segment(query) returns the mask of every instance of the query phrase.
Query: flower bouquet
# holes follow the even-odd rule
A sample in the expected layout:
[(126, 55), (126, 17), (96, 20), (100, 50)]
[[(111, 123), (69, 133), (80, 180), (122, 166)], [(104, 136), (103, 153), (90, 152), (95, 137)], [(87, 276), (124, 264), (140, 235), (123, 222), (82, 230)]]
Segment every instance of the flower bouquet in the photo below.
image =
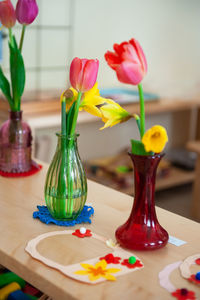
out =
[(140, 140), (131, 139), (132, 150), (129, 154), (134, 166), (135, 191), (134, 204), (130, 216), (126, 222), (116, 230), (116, 239), (123, 247), (138, 250), (148, 250), (157, 249), (165, 246), (168, 240), (168, 233), (162, 228), (157, 219), (155, 208), (154, 196), (156, 171), (160, 160), (163, 156), (160, 152), (164, 149), (165, 145), (168, 140), (167, 133), (164, 127), (156, 125), (146, 131), (145, 128), (145, 109), (142, 85), (141, 82), (147, 71), (147, 62), (143, 51), (139, 43), (134, 38), (128, 42), (124, 42), (120, 44), (113, 44), (114, 52), (109, 51), (105, 54), (105, 58), (108, 64), (115, 72), (119, 81), (125, 83), (138, 86), (140, 106), (140, 116), (129, 113), (118, 104), (109, 99), (100, 109), (102, 113), (102, 119), (105, 123), (103, 128), (110, 127), (118, 123), (124, 122), (131, 118), (135, 118), (140, 134)]
[[(25, 83), (25, 68), (22, 54), (22, 50), (26, 26), (32, 23), (35, 19), (38, 13), (38, 7), (35, 0), (18, 0), (15, 10), (10, 0), (4, 0), (0, 2), (0, 21), (3, 27), (7, 28), (9, 33), (9, 41), (8, 43), (10, 55), (10, 83), (4, 74), (2, 69), (0, 66), (0, 86), (1, 90), (8, 102), (10, 107), (10, 118), (2, 126), (0, 130), (0, 170), (4, 172), (13, 173), (21, 173), (29, 171), (31, 168), (31, 143), (32, 139), (30, 126), (22, 121), (21, 98), (23, 94)], [(15, 25), (17, 19), (22, 26), (21, 37), (18, 44), (15, 37), (13, 34), (12, 29)]]
[(71, 220), (76, 219), (83, 209), (87, 196), (87, 182), (84, 169), (78, 152), (76, 127), (79, 110), (84, 110), (94, 115), (101, 117), (102, 114), (98, 106), (104, 103), (104, 98), (100, 97), (96, 80), (99, 66), (98, 60), (93, 60), (74, 58), (70, 67), (70, 80), (72, 87), (61, 94), (61, 133), (57, 133), (58, 141), (56, 152), (51, 163), (47, 173), (45, 187), (45, 200), (49, 211), (54, 218), (60, 220)]

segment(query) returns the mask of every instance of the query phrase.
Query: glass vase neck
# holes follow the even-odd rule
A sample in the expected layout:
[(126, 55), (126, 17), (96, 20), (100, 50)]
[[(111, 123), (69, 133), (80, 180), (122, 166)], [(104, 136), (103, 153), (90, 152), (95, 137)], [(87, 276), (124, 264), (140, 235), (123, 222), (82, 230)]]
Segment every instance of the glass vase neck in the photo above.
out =
[(22, 111), (9, 111), (10, 119), (13, 120), (21, 120), (22, 118)]

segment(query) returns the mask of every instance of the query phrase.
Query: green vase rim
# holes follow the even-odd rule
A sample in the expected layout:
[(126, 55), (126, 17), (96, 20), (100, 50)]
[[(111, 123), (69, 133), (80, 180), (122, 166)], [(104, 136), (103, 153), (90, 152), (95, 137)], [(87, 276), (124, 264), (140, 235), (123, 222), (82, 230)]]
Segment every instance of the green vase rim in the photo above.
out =
[(69, 140), (73, 140), (77, 139), (80, 135), (81, 134), (76, 133), (73, 135), (63, 135), (62, 133), (58, 132), (57, 131), (56, 136), (57, 136), (61, 138), (63, 138)]

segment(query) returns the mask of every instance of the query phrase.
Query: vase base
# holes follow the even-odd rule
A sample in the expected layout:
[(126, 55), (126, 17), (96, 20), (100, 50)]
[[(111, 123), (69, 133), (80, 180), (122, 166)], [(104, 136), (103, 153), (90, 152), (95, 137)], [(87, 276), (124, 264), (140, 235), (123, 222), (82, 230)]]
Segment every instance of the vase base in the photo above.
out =
[[(127, 230), (127, 232), (124, 228), (124, 225), (123, 225), (117, 229), (115, 233), (116, 239), (118, 243), (119, 243), (121, 247), (131, 250), (145, 250), (143, 251), (154, 250), (159, 249), (163, 247), (167, 244), (169, 237), (167, 231), (160, 226), (159, 231), (159, 233), (154, 231), (144, 234), (144, 232), (140, 232), (132, 230), (131, 231)], [(151, 237), (147, 237), (150, 236), (151, 234)]]

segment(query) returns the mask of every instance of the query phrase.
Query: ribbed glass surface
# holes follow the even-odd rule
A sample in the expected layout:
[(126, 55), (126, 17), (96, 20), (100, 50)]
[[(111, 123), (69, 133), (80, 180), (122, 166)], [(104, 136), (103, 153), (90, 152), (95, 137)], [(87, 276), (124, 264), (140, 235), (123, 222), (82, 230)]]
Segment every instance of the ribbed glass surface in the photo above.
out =
[(47, 207), (52, 216), (56, 219), (63, 220), (72, 220), (76, 218), (81, 212), (84, 206), (87, 196), (87, 181), (84, 169), (78, 152), (77, 145), (77, 135), (73, 137), (68, 137), (57, 134), (58, 138), (58, 142), (56, 152), (51, 163), (47, 173), (45, 187), (45, 199)]

